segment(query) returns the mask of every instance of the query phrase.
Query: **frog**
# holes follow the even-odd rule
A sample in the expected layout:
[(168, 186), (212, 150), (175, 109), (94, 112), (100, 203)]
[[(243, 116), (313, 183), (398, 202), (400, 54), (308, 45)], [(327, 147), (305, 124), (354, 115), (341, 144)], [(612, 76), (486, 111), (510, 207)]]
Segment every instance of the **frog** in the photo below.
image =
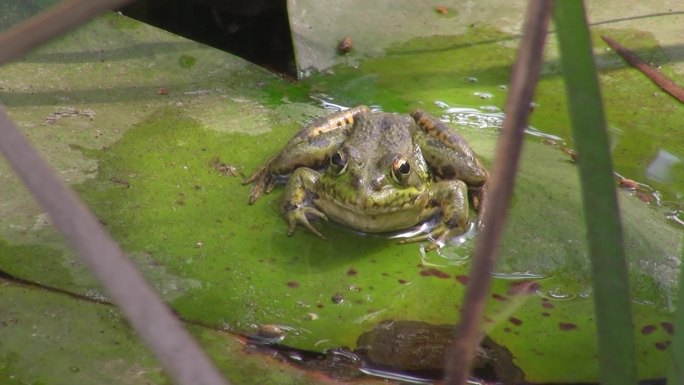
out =
[(471, 223), (469, 198), (477, 212), (477, 227), (482, 228), (483, 207), (486, 199), (488, 172), (466, 140), (447, 124), (420, 109), (413, 111), (410, 115), (373, 111), (362, 105), (313, 120), (294, 135), (284, 147), (255, 170), (242, 184), (253, 184), (249, 197), (249, 204), (254, 204), (263, 193), (269, 193), (279, 184), (286, 184), (278, 207), (288, 224), (288, 235), (292, 235), (299, 225), (321, 238), (326, 238), (311, 222), (315, 220), (333, 221), (365, 233), (388, 233), (417, 228), (426, 223), (432, 223), (425, 230), (412, 233), (402, 239), (400, 243), (430, 240), (433, 248), (442, 247), (446, 241), (467, 231)]

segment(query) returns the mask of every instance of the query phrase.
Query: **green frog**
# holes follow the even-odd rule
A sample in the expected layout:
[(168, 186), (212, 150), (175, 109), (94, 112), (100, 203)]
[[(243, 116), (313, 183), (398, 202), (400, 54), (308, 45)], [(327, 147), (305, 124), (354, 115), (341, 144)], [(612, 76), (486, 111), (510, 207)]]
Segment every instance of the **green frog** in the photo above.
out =
[(292, 235), (299, 224), (318, 236), (325, 238), (311, 223), (311, 219), (333, 220), (354, 229), (370, 233), (378, 233), (409, 229), (430, 220), (436, 221), (426, 232), (412, 235), (400, 242), (414, 242), (428, 239), (433, 241), (431, 248), (443, 246), (445, 241), (466, 231), (469, 224), (469, 191), (478, 214), (478, 226), (481, 226), (482, 204), (486, 196), (487, 171), (466, 141), (445, 123), (420, 110), (414, 111), (411, 116), (371, 111), (367, 106), (359, 106), (318, 119), (307, 125), (292, 138), (279, 153), (269, 159), (245, 180), (244, 184), (254, 183), (248, 203), (253, 204), (262, 193), (272, 191), (277, 184), (287, 182), (280, 204), (280, 210), (289, 225), (288, 235)]

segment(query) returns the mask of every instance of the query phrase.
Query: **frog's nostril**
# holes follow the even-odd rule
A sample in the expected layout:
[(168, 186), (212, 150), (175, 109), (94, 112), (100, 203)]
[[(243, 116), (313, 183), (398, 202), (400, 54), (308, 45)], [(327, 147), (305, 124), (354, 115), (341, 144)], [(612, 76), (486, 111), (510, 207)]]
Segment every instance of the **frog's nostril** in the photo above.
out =
[(371, 186), (374, 191), (378, 191), (382, 188), (384, 179), (384, 176), (381, 176), (375, 179), (371, 182)]
[(363, 182), (361, 178), (362, 177), (355, 177), (351, 179), (351, 183), (354, 188), (357, 189), (361, 188), (363, 186)]

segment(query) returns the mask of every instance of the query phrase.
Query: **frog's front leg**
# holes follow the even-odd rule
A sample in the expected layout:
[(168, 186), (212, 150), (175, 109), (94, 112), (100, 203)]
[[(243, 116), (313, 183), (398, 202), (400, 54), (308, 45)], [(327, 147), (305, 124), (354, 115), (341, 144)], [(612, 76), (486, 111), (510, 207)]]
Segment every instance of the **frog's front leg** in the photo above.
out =
[(433, 245), (428, 246), (428, 250), (442, 246), (448, 239), (465, 233), (468, 227), (469, 219), (468, 188), (466, 184), (459, 180), (446, 180), (435, 183), (430, 189), (428, 203), (426, 209), (427, 214), (433, 209), (437, 209), (439, 213), (439, 223), (432, 228), (429, 233), (409, 238), (401, 243), (410, 242), (415, 242), (430, 239), (433, 241)]
[(421, 110), (416, 110), (411, 114), (420, 130), (416, 134), (422, 151), (430, 168), (438, 179), (445, 180), (461, 180), (465, 182), (473, 198), (473, 206), (478, 212), (478, 227), (481, 227), (487, 193), (487, 182), (489, 174), (465, 139), (458, 134), (452, 127)]
[(295, 170), (292, 174), (285, 187), (280, 204), (280, 210), (282, 214), (288, 221), (288, 237), (293, 234), (297, 225), (300, 224), (316, 235), (324, 239), (326, 238), (315, 228), (311, 224), (309, 218), (316, 218), (328, 220), (327, 216), (315, 207), (314, 201), (318, 195), (314, 192), (314, 187), (320, 176), (318, 172), (311, 169), (302, 167)]
[(339, 147), (346, 137), (353, 124), (354, 118), (357, 114), (370, 112), (367, 106), (360, 106), (322, 117), (308, 124), (290, 139), (283, 149), (255, 170), (253, 174), (245, 180), (243, 184), (254, 183), (250, 195), (249, 203), (252, 204), (264, 192), (268, 193), (296, 169), (302, 167), (317, 169), (324, 167), (327, 163), (329, 158)]

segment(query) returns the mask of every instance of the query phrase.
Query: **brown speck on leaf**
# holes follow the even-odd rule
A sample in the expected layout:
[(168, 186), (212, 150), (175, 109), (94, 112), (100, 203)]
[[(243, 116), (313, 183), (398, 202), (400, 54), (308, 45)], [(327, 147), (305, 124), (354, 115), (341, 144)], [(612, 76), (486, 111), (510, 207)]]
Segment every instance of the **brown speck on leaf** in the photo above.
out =
[(631, 179), (623, 178), (619, 181), (619, 185), (624, 188), (628, 189), (635, 190), (639, 188), (639, 183)]
[(444, 15), (448, 14), (449, 11), (447, 7), (442, 5), (438, 6), (435, 9), (437, 13)]
[(348, 54), (353, 48), (353, 41), (351, 37), (347, 36), (342, 39), (339, 43), (337, 47), (338, 52), (342, 54)]
[(503, 302), (509, 300), (506, 297), (496, 293), (494, 293), (490, 296), (495, 300)]
[(420, 271), (420, 275), (423, 276), (433, 276), (439, 278), (445, 279), (450, 277), (450, 275), (442, 271), (435, 268), (431, 268), (424, 270)]
[(576, 329), (578, 325), (571, 323), (560, 322), (559, 325), (559, 329), (563, 331), (567, 331)]
[(464, 285), (467, 285), (469, 281), (469, 277), (465, 275), (456, 275), (455, 278), (458, 282)]
[(130, 188), (131, 187), (130, 183), (126, 180), (118, 178), (112, 178), (111, 181), (116, 184), (124, 186), (128, 188)]
[(209, 161), (209, 166), (213, 168), (214, 170), (218, 171), (220, 175), (225, 176), (238, 176), (237, 168), (222, 162), (221, 163), (220, 159), (216, 156)]
[(570, 156), (570, 157), (573, 162), (577, 162), (578, 158), (578, 155), (576, 151), (567, 147), (562, 147), (561, 150), (562, 151)]
[(642, 202), (650, 204), (653, 199), (653, 195), (652, 194), (641, 191), (640, 190), (637, 194), (638, 197)]
[(672, 323), (668, 322), (661, 322), (661, 327), (665, 330), (667, 334), (672, 335), (674, 334), (674, 326)]
[(514, 317), (509, 317), (508, 321), (514, 325), (516, 326), (520, 326), (522, 324), (522, 320), (519, 319)]

